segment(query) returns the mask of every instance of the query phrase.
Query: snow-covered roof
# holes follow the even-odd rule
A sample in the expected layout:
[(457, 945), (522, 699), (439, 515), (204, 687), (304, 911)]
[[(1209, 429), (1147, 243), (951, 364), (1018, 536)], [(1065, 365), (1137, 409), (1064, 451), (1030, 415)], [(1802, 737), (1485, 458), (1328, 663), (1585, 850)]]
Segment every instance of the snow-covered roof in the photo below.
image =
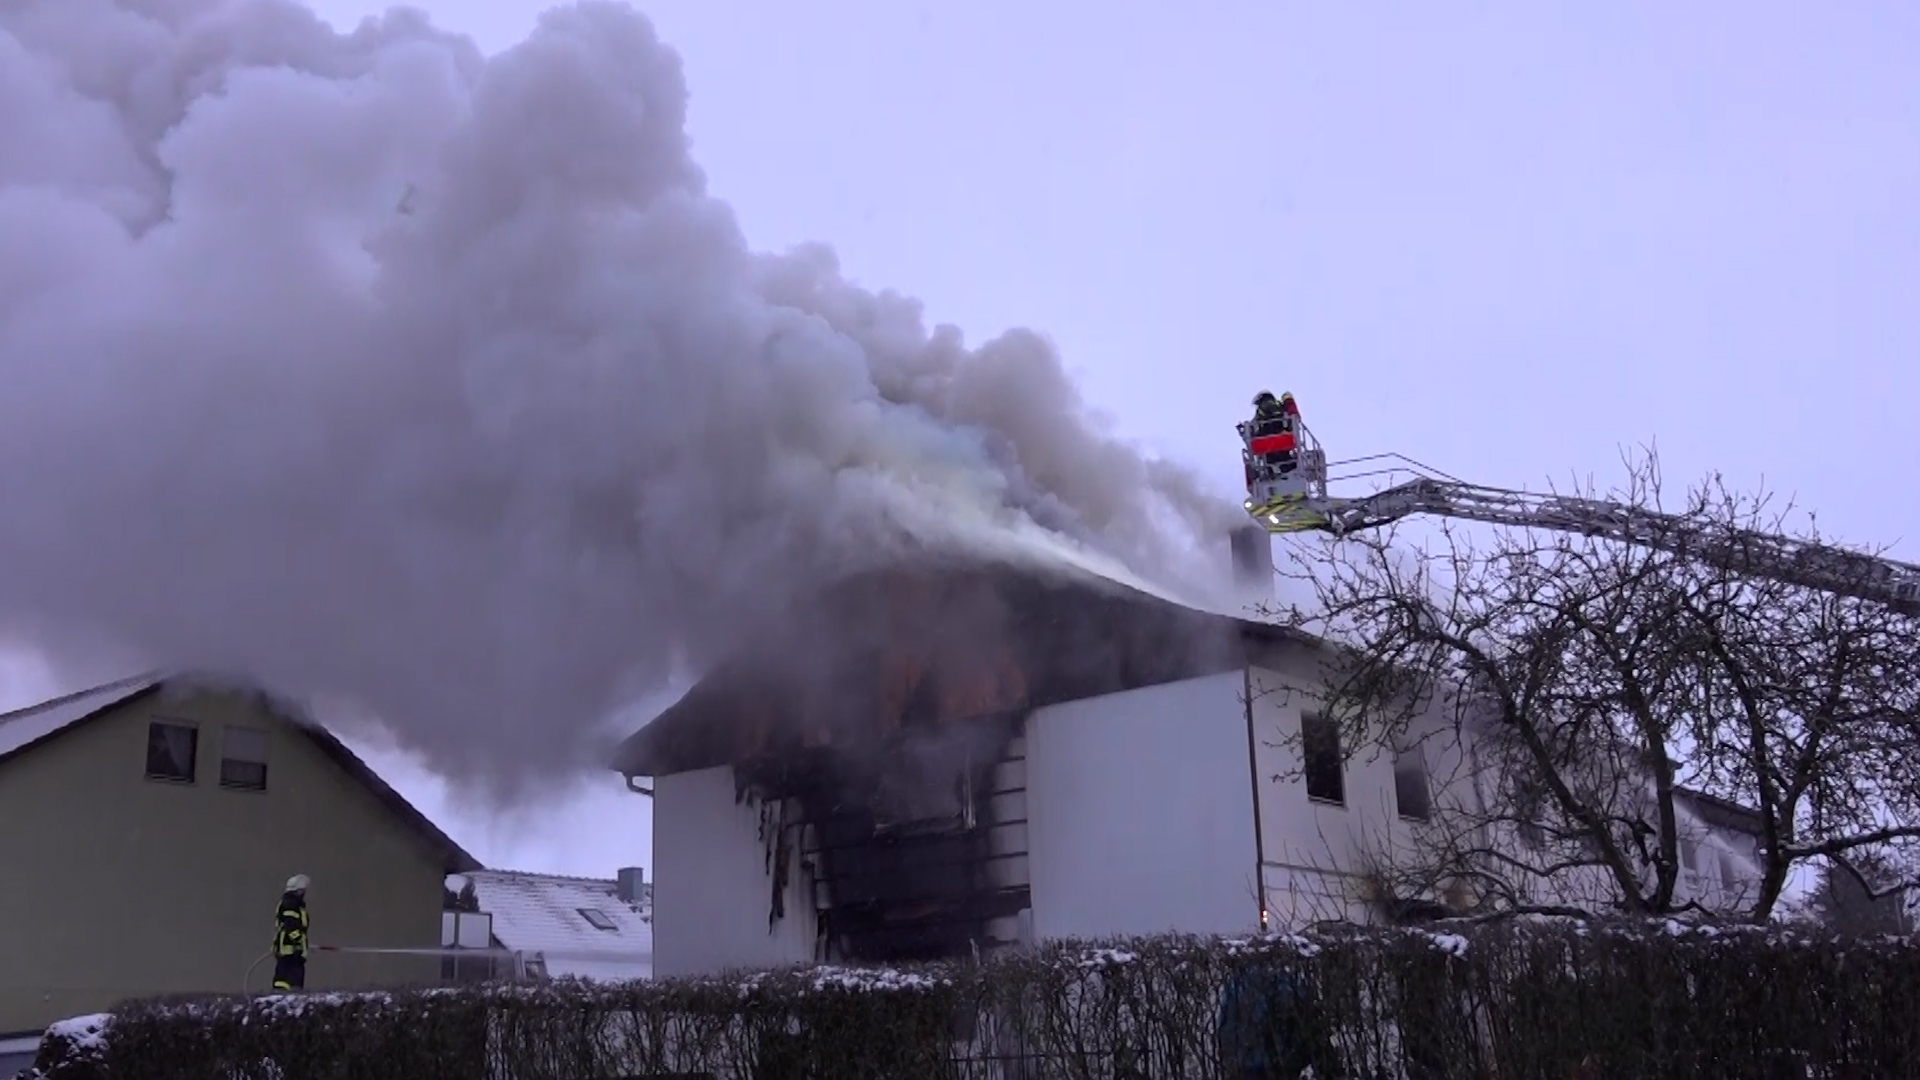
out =
[(529, 960), (543, 959), (547, 973), (554, 977), (574, 976), (608, 981), (647, 978), (652, 976), (652, 930), (650, 908), (644, 897), (634, 904), (620, 899), (616, 880), (480, 869), (463, 875), (472, 881), (480, 910), (492, 916), (492, 934), (503, 948), (519, 951)]
[(0, 714), (0, 757), (5, 757), (47, 738), (102, 711), (158, 686), (162, 680), (159, 675), (150, 673), (135, 676), (77, 692), (9, 713)]

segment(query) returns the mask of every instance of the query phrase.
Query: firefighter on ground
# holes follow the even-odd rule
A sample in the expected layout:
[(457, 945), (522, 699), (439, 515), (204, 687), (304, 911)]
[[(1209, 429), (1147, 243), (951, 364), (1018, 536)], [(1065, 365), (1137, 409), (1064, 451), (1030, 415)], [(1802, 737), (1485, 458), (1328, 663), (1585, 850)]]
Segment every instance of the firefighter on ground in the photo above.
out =
[(309, 943), (309, 916), (305, 895), (311, 880), (304, 874), (296, 874), (288, 880), (276, 912), (276, 927), (273, 948), (275, 962), (272, 985), (275, 990), (303, 990)]

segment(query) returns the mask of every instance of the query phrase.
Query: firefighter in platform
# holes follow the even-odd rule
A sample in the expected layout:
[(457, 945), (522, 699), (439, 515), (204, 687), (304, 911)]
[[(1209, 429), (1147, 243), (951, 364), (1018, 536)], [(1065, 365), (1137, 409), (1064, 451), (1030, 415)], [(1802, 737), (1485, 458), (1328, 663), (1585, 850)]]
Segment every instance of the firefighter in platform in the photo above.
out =
[(306, 902), (306, 892), (311, 880), (304, 874), (296, 874), (288, 880), (276, 912), (276, 927), (273, 947), (274, 967), (272, 987), (277, 990), (299, 990), (304, 988), (306, 962), (309, 946), (309, 915)]
[(1251, 432), (1255, 451), (1261, 461), (1283, 473), (1290, 471), (1295, 464), (1299, 421), (1299, 411), (1292, 394), (1288, 391), (1277, 398), (1269, 391), (1263, 390), (1253, 398), (1255, 413)]
[(1293, 395), (1287, 391), (1277, 398), (1269, 391), (1262, 390), (1254, 399), (1256, 433), (1262, 434), (1292, 429), (1297, 425), (1299, 411)]

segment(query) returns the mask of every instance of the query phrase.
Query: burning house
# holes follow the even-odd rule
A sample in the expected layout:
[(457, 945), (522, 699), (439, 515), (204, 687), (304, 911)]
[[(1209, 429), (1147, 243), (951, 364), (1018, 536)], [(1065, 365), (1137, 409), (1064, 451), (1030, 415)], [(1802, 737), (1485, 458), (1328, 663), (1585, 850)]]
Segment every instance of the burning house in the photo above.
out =
[[(616, 766), (629, 776), (654, 778), (656, 969), (663, 975), (814, 960), (895, 961), (964, 955), (1042, 937), (1166, 929), (1249, 930), (1261, 919), (1248, 666), (1294, 639), (1282, 629), (1182, 607), (1096, 578), (956, 562), (930, 562), (851, 578), (756, 636), (620, 749)], [(1168, 861), (1168, 847), (1211, 864), (1203, 869)], [(1202, 784), (1206, 799), (1168, 798), (1190, 782)], [(1082, 893), (1110, 893), (1090, 909)]]
[[(760, 630), (618, 751), (614, 766), (654, 799), (654, 970), (661, 977), (812, 962), (891, 962), (962, 956), (1044, 940), (1171, 932), (1231, 934), (1326, 919), (1366, 921), (1397, 911), (1406, 899), (1371, 895), (1361, 868), (1380, 845), (1407, 842), (1441, 802), (1474, 797), (1465, 751), (1437, 715), (1432, 738), (1402, 755), (1343, 755), (1313, 713), (1326, 644), (1274, 625), (1187, 608), (1097, 578), (1002, 565), (931, 561), (852, 578)], [(1272, 587), (1265, 537), (1235, 538), (1234, 557), (1243, 578)], [(1440, 908), (1456, 900), (1430, 896), (1418, 902)]]

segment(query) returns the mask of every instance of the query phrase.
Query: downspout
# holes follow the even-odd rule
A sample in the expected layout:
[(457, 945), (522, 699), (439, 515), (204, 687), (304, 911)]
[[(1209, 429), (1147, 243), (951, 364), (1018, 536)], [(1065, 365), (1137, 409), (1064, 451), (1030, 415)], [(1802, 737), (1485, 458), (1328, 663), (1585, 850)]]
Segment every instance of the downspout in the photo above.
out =
[(654, 789), (639, 784), (637, 776), (633, 774), (624, 774), (627, 789), (631, 792), (651, 798), (654, 794)]
[(1264, 876), (1264, 841), (1262, 831), (1259, 772), (1257, 758), (1257, 744), (1253, 715), (1253, 699), (1250, 663), (1243, 663), (1243, 700), (1247, 737), (1255, 846), (1255, 876), (1260, 930), (1264, 933), (1269, 929), (1269, 916)]

